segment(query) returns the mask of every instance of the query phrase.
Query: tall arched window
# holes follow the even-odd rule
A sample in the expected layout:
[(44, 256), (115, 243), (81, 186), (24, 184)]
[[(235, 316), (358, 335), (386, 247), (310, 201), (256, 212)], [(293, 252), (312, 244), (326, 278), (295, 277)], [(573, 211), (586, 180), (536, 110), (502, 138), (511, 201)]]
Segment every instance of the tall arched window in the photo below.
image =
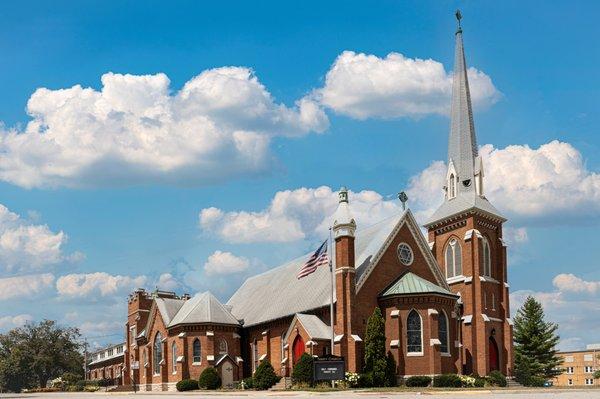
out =
[(281, 359), (282, 363), (286, 356), (285, 355), (285, 347), (284, 349), (285, 343), (285, 333), (281, 334), (280, 343)]
[(488, 277), (492, 277), (491, 270), (491, 255), (490, 246), (488, 241), (484, 236), (482, 239), (482, 273), (483, 275)]
[(157, 333), (155, 337), (153, 351), (153, 368), (154, 374), (160, 374), (160, 369), (161, 365), (160, 362), (161, 362), (163, 358), (162, 347), (162, 337), (160, 333)]
[(252, 347), (252, 353), (253, 369), (253, 373), (257, 368), (259, 363), (258, 346), (258, 344), (256, 338), (253, 342)]
[(175, 373), (177, 370), (177, 346), (175, 342), (173, 342), (171, 348), (171, 353), (172, 371)]
[(201, 353), (201, 346), (200, 339), (196, 338), (193, 343), (193, 363), (201, 363), (201, 358), (202, 360)]
[(219, 342), (219, 347), (218, 345), (219, 350), (219, 354), (227, 354), (228, 352), (228, 347), (227, 342), (225, 339), (221, 338)]
[(440, 312), (438, 319), (438, 336), (441, 343), (440, 350), (441, 353), (448, 354), (449, 352), (449, 341), (448, 324), (448, 320), (447, 315), (444, 310)]
[(452, 238), (446, 248), (445, 258), (446, 264), (446, 277), (449, 278), (462, 275), (462, 260), (461, 247), (457, 239)]
[(409, 314), (407, 320), (407, 353), (416, 353), (423, 354), (422, 337), (422, 321), (420, 316), (416, 310), (412, 310)]

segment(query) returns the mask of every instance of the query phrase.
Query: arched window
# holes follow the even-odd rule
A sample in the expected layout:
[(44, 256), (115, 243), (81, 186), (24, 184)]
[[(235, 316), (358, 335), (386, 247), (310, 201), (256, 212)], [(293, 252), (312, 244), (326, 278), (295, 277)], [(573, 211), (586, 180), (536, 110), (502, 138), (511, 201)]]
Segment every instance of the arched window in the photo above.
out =
[(201, 346), (200, 339), (196, 338), (193, 343), (193, 363), (201, 363), (201, 358), (202, 360), (201, 353)]
[(413, 310), (409, 313), (407, 320), (407, 353), (416, 353), (423, 354), (422, 339), (422, 321), (420, 316), (417, 311)]
[(153, 368), (154, 374), (160, 374), (160, 369), (161, 365), (160, 362), (161, 362), (163, 358), (162, 347), (162, 337), (160, 333), (157, 333), (155, 337), (153, 351)]
[(449, 354), (449, 341), (448, 324), (448, 320), (447, 315), (444, 310), (440, 312), (438, 319), (438, 336), (441, 343), (440, 352), (444, 354)]
[(451, 174), (449, 178), (448, 187), (449, 187), (448, 194), (449, 199), (454, 198), (456, 195), (456, 184), (455, 179), (456, 181), (454, 174)]
[(171, 348), (172, 356), (171, 360), (172, 364), (172, 371), (175, 373), (177, 370), (177, 346), (175, 342), (173, 342)]
[(482, 240), (482, 273), (483, 275), (488, 277), (492, 277), (491, 270), (491, 255), (490, 246), (488, 240), (484, 237)]
[(449, 278), (462, 275), (462, 259), (461, 248), (459, 243), (457, 239), (452, 238), (446, 248), (445, 258), (446, 264), (446, 277)]
[(224, 338), (220, 339), (218, 349), (219, 347), (219, 354), (227, 354), (228, 352), (228, 347), (227, 342)]

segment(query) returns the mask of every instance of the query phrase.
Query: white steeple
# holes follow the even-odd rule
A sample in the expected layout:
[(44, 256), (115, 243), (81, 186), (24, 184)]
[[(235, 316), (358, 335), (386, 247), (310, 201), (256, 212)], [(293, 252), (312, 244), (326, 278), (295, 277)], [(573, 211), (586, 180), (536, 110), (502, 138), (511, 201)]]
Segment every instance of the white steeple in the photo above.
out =
[(431, 217), (426, 226), (434, 224), (452, 216), (473, 208), (478, 209), (500, 219), (505, 220), (484, 196), (483, 175), (483, 164), (478, 152), (466, 63), (463, 42), (463, 33), (460, 23), (462, 16), (457, 10), (458, 27), (455, 36), (455, 59), (452, 96), (450, 132), (448, 146), (448, 169), (444, 188), (445, 192), (445, 201)]
[(356, 228), (356, 223), (351, 213), (348, 198), (348, 191), (346, 187), (341, 187), (338, 194), (339, 200), (339, 205), (333, 217), (333, 228), (334, 238), (346, 236), (354, 237)]

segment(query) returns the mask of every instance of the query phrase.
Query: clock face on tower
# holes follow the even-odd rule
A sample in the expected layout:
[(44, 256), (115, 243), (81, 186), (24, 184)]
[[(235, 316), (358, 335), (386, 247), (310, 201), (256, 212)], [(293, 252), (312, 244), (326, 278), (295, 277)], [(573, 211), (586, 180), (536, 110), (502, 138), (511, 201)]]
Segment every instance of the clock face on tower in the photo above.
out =
[(413, 262), (414, 257), (413, 254), (411, 247), (407, 244), (406, 243), (402, 243), (398, 245), (397, 252), (398, 257), (401, 263), (406, 266), (410, 266)]

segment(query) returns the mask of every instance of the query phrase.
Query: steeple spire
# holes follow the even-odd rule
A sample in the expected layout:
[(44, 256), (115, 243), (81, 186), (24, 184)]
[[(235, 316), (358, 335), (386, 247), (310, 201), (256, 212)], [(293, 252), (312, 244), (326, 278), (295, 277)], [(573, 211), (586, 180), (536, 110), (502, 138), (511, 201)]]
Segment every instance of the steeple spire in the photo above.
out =
[(484, 196), (483, 181), (483, 167), (481, 158), (478, 154), (472, 107), (464, 49), (461, 23), (462, 15), (458, 9), (456, 13), (457, 25), (457, 30), (455, 34), (455, 58), (452, 95), (450, 130), (448, 148), (448, 169), (445, 187), (445, 200), (431, 217), (426, 226), (434, 225), (466, 211), (475, 210), (481, 211), (500, 220), (505, 220)]
[(451, 112), (451, 122), (448, 152), (448, 163), (453, 165), (457, 175), (457, 191), (469, 191), (474, 189), (475, 162), (478, 154), (471, 101), (463, 43), (461, 23), (462, 15), (458, 9), (456, 16), (458, 23), (458, 28), (455, 35), (455, 60)]

